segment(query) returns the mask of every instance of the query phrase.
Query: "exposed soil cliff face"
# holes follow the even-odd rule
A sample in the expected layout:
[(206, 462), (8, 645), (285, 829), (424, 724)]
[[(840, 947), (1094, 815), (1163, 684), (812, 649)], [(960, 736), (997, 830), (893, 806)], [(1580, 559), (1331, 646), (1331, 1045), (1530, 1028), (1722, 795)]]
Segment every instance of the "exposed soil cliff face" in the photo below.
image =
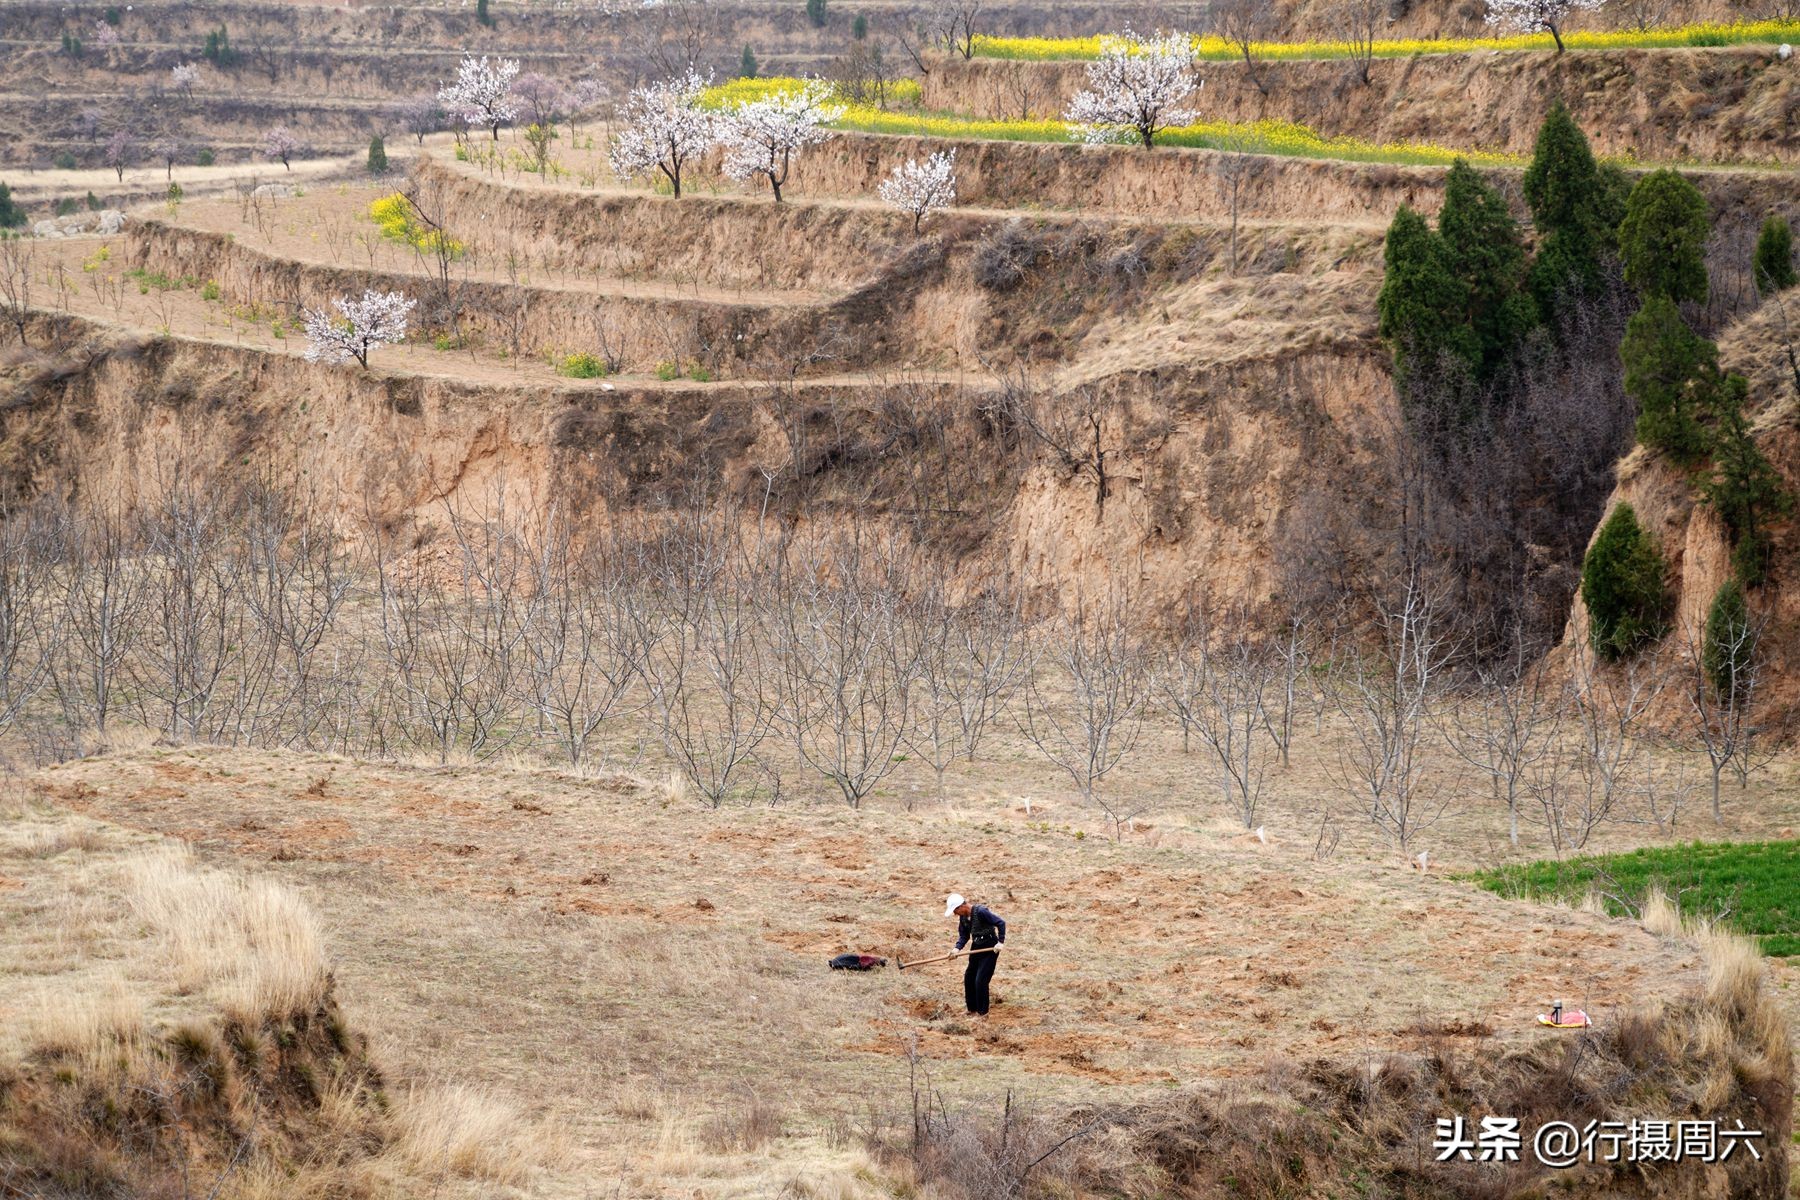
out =
[[(1643, 526), (1655, 535), (1666, 562), (1673, 603), (1670, 634), (1662, 647), (1672, 685), (1661, 705), (1668, 716), (1685, 716), (1693, 649), (1699, 644), (1712, 600), (1731, 574), (1729, 533), (1710, 508), (1700, 502), (1699, 486), (1710, 471), (1706, 465), (1685, 469), (1639, 445), (1619, 465), (1617, 485), (1607, 511), (1622, 502), (1631, 504)], [(1721, 365), (1750, 379), (1754, 430), (1760, 448), (1781, 476), (1790, 495), (1800, 495), (1800, 380), (1788, 359), (1779, 311), (1771, 304), (1720, 340)], [(1757, 718), (1775, 729), (1791, 734), (1800, 718), (1800, 521), (1790, 517), (1772, 524), (1773, 550), (1767, 580), (1748, 595), (1754, 615), (1764, 625), (1758, 644), (1767, 657)], [(1560, 653), (1590, 659), (1587, 611), (1576, 595)]]
[(1350, 503), (1366, 502), (1364, 436), (1389, 400), (1384, 363), (1373, 344), (1325, 346), (1312, 353), (1106, 376), (1081, 392), (1082, 413), (1098, 416), (1101, 470), (1069, 464), (1025, 435), (998, 394), (904, 381), (851, 387), (825, 382), (788, 389), (718, 384), (706, 388), (572, 387), (560, 394), (414, 378), (382, 378), (249, 350), (176, 339), (130, 340), (66, 322), (33, 335), (86, 341), (75, 360), (12, 366), (1, 443), (14, 493), (64, 485), (89, 498), (140, 498), (157, 488), (177, 455), (230, 479), (263, 473), (322, 484), (346, 528), (409, 516), (433, 517), (445, 502), (480, 505), (501, 485), (524, 504), (561, 503), (596, 519), (676, 505), (695, 480), (715, 474), (750, 504), (772, 489), (773, 511), (792, 521), (832, 521), (839, 512), (919, 527), (919, 512), (936, 512), (922, 532), (962, 553), (958, 575), (971, 587), (1001, 581), (1069, 602), (1127, 581), (1158, 611), (1173, 611), (1198, 587), (1224, 600), (1266, 601), (1276, 588), (1277, 531), (1325, 475)]
[[(1458, 54), (1374, 60), (1366, 89), (1346, 61), (1258, 62), (1253, 73), (1241, 62), (1205, 62), (1198, 71), (1205, 84), (1196, 106), (1208, 120), (1292, 120), (1327, 134), (1381, 142), (1422, 141), (1452, 146), (1529, 153), (1546, 111), (1556, 99), (1568, 104), (1599, 153), (1655, 160), (1800, 162), (1800, 62), (1780, 60), (1768, 46), (1739, 46), (1701, 49)], [(1085, 86), (1086, 63), (937, 59), (924, 79), (926, 107), (1000, 118), (1060, 117), (1074, 93)]]

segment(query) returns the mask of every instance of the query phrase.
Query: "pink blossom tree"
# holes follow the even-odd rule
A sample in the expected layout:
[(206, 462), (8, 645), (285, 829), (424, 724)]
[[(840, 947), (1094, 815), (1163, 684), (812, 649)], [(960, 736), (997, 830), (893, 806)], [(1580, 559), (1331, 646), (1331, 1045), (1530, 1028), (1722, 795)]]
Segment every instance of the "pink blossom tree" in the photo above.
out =
[(1202, 87), (1194, 73), (1197, 54), (1191, 38), (1177, 33), (1141, 41), (1129, 33), (1104, 39), (1100, 57), (1088, 64), (1086, 87), (1072, 98), (1064, 117), (1068, 126), (1091, 144), (1138, 140), (1147, 150), (1153, 147), (1155, 133), (1163, 129), (1191, 125), (1200, 114), (1180, 105)]
[(307, 149), (307, 145), (285, 126), (276, 126), (266, 132), (262, 140), (261, 150), (265, 157), (282, 163), (285, 169), (291, 171), (291, 158), (303, 154)]
[(513, 120), (518, 115), (518, 104), (512, 93), (513, 84), (520, 74), (520, 62), (515, 59), (507, 59), (466, 56), (460, 61), (456, 80), (438, 91), (438, 99), (448, 114), (469, 128), (488, 127), (497, 142), (499, 128)]
[(825, 127), (843, 115), (844, 106), (831, 103), (832, 88), (821, 80), (807, 80), (800, 88), (780, 91), (760, 99), (745, 102), (719, 122), (719, 139), (725, 148), (724, 170), (728, 176), (739, 181), (761, 176), (769, 182), (776, 204), (781, 202), (794, 151), (826, 141), (834, 134)]
[(1552, 36), (1559, 54), (1563, 52), (1562, 28), (1571, 14), (1578, 11), (1596, 11), (1602, 7), (1606, 0), (1488, 0), (1484, 21), (1490, 26), (1521, 33), (1548, 31)]
[(624, 179), (661, 173), (671, 182), (676, 199), (682, 195), (682, 175), (686, 164), (707, 151), (715, 143), (715, 117), (699, 107), (699, 98), (707, 83), (691, 69), (683, 75), (632, 90), (619, 115), (624, 128), (616, 135), (608, 156), (613, 172)]
[(934, 152), (925, 160), (910, 160), (899, 165), (878, 189), (881, 199), (895, 208), (912, 215), (914, 233), (920, 232), (924, 218), (934, 212), (948, 207), (955, 202), (954, 164), (956, 151), (952, 150)]
[(116, 130), (109, 140), (103, 152), (103, 162), (109, 169), (114, 169), (121, 184), (124, 171), (134, 163), (137, 153), (137, 143), (125, 129)]
[(305, 360), (336, 365), (354, 360), (367, 370), (370, 351), (376, 346), (402, 342), (407, 334), (409, 315), (417, 303), (400, 293), (366, 290), (360, 301), (341, 296), (333, 301), (336, 315), (324, 310), (306, 309), (305, 327), (308, 346), (304, 354)]

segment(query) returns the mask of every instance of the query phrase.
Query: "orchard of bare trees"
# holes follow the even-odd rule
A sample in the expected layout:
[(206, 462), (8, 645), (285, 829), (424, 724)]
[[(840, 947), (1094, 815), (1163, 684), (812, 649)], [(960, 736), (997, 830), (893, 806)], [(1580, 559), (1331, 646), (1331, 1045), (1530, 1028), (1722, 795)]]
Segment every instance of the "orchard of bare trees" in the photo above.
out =
[[(1673, 833), (1710, 781), (1713, 819), (1768, 758), (1768, 736), (1753, 723), (1760, 665), (1753, 616), (1687, 651), (1693, 670), (1645, 656), (1614, 668), (1577, 657), (1555, 667), (1520, 644), (1509, 656), (1475, 656), (1444, 581), (1413, 568), (1372, 587), (1354, 621), (1209, 609), (1199, 600), (1176, 623), (1153, 628), (1125, 595), (1100, 595), (1060, 613), (1035, 610), (1010, 593), (957, 594), (942, 563), (916, 539), (861, 525), (803, 538), (742, 515), (738, 502), (699, 488), (679, 510), (596, 534), (567, 511), (526, 509), (500, 491), (479, 506), (447, 505), (410, 523), (342, 527), (298, 490), (265, 480), (229, 493), (172, 467), (133, 517), (104, 516), (44, 497), (0, 523), (0, 743), (15, 766), (82, 755), (130, 736), (442, 763), (524, 760), (579, 773), (621, 768), (670, 778), (670, 794), (710, 807), (749, 803), (913, 804), (1022, 759), (1123, 838), (1151, 811), (1281, 830), (1330, 846), (1344, 827), (1412, 851), (1449, 818), (1483, 817), (1515, 844), (1575, 853), (1613, 823)], [(1177, 794), (1145, 787), (1137, 768), (1187, 753)]]

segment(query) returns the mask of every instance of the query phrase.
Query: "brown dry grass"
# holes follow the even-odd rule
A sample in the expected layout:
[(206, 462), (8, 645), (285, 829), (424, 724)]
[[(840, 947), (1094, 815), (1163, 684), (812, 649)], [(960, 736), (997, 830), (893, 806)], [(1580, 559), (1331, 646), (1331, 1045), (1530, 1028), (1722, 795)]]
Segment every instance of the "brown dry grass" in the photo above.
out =
[(224, 1200), (417, 1194), (429, 1185), (445, 1196), (527, 1182), (556, 1149), (543, 1130), (500, 1100), (458, 1084), (408, 1089), (393, 1098), (335, 1004), (315, 917), (291, 887), (196, 865), (190, 850), (39, 805), (0, 807), (0, 1038), (0, 1179), (9, 1195), (214, 1195)]
[[(1635, 1004), (1672, 1004), (1706, 985), (1708, 966), (1688, 944), (1593, 914), (1522, 906), (1404, 866), (1374, 845), (1347, 844), (1333, 863), (1312, 862), (1308, 842), (1279, 837), (1269, 845), (1174, 809), (1152, 813), (1123, 845), (1104, 841), (1052, 786), (1036, 793), (1028, 819), (1015, 791), (961, 792), (952, 811), (706, 810), (674, 804), (662, 783), (615, 776), (584, 780), (544, 771), (358, 765), (290, 755), (195, 750), (68, 764), (38, 777), (48, 799), (192, 841), (218, 861), (270, 862), (321, 911), (356, 1018), (402, 1073), (423, 1078), (452, 1065), (567, 1133), (570, 1157), (554, 1195), (575, 1177), (750, 1179), (760, 1161), (792, 1168), (838, 1160), (818, 1139), (904, 1094), (909, 1048), (917, 1044), (936, 1086), (954, 1097), (1014, 1093), (1054, 1104), (1141, 1101), (1191, 1079), (1256, 1079), (1279, 1059), (1372, 1061), (1419, 1053), (1447, 1037), (1487, 1055), (1527, 1050), (1542, 1040), (1531, 1021), (1551, 995), (1564, 995), (1610, 1022)], [(944, 937), (935, 898), (950, 886), (989, 899), (1016, 925), (996, 987), (1000, 1002), (985, 1026), (961, 1018), (954, 969), (858, 976), (825, 972), (823, 958), (847, 948), (917, 956)], [(1699, 1025), (1694, 1053), (1717, 1056), (1741, 1031)], [(1746, 986), (1739, 969), (1716, 965), (1719, 996)], [(1179, 756), (1157, 769), (1192, 770)]]

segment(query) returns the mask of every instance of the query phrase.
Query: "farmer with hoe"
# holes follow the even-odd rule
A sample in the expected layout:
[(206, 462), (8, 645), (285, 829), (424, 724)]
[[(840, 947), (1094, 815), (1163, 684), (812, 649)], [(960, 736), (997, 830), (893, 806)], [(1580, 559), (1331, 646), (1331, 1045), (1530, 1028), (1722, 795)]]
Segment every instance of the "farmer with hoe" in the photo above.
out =
[(971, 945), (964, 977), (965, 1000), (968, 1013), (974, 1015), (987, 1015), (989, 1008), (989, 986), (997, 966), (998, 948), (1005, 942), (1006, 922), (986, 906), (972, 903), (959, 894), (952, 893), (947, 896), (945, 917), (955, 916), (960, 918), (956, 950), (960, 952), (967, 943)]

